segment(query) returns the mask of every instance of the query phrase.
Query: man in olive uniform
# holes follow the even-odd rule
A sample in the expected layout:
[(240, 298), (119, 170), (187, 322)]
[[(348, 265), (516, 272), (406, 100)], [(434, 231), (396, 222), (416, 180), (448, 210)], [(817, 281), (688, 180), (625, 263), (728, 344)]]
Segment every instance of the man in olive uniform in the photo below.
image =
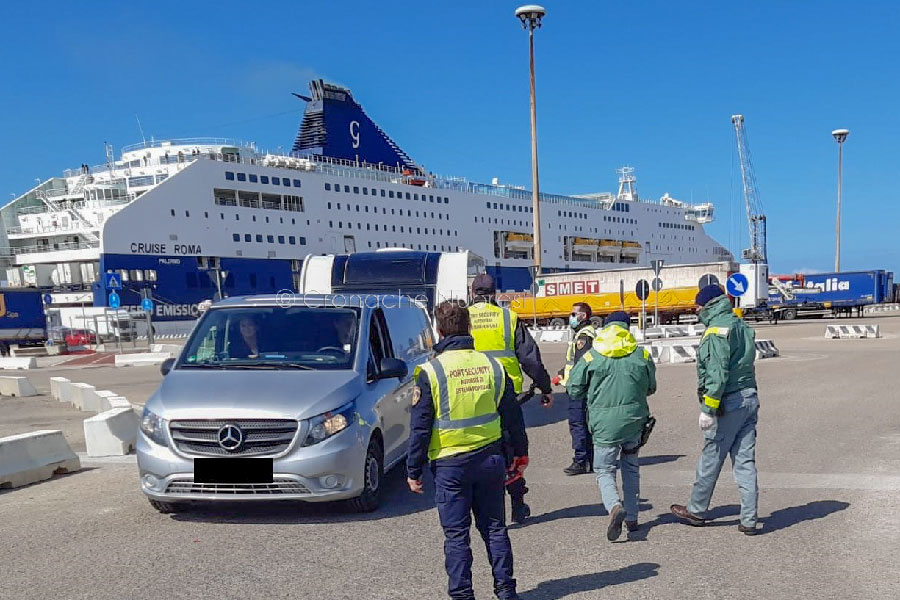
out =
[[(624, 312), (615, 312), (607, 317), (591, 348), (574, 367), (569, 378), (569, 392), (572, 397), (587, 403), (589, 425), (594, 445), (594, 469), (603, 502), (610, 516), (607, 531), (607, 540), (616, 541), (621, 534), (623, 522), (630, 532), (638, 529), (639, 492), (640, 486), (638, 452), (644, 427), (650, 417), (647, 397), (656, 391), (655, 367), (649, 352), (639, 346), (629, 330), (630, 317)], [(620, 502), (616, 480), (617, 466), (621, 466), (623, 498)]]
[[(587, 425), (587, 410), (584, 398), (576, 399), (567, 393), (568, 405), (568, 422), (574, 455), (572, 463), (562, 471), (567, 475), (577, 475), (591, 472), (593, 459), (593, 445)], [(591, 322), (592, 310), (588, 304), (581, 302), (573, 304), (568, 324), (573, 329), (573, 339), (568, 345), (565, 365), (552, 380), (553, 385), (567, 385), (570, 372), (584, 354), (590, 350), (597, 332)]]
[(700, 406), (699, 426), (704, 436), (704, 445), (697, 467), (696, 478), (689, 503), (685, 505), (672, 505), (671, 512), (690, 525), (701, 526), (705, 524), (704, 513), (708, 509), (720, 471), (727, 456), (731, 455), (734, 477), (741, 495), (741, 515), (739, 531), (747, 535), (756, 535), (758, 495), (757, 472), (755, 461), (756, 431), (759, 405), (754, 363), (756, 354), (754, 331), (734, 315), (730, 301), (719, 286), (712, 285), (702, 288), (696, 298), (700, 321), (707, 327), (697, 353), (698, 391)]
[(521, 472), (528, 464), (527, 440), (513, 384), (498, 360), (474, 349), (468, 310), (451, 301), (442, 303), (434, 311), (441, 340), (433, 347), (437, 357), (416, 369), (407, 463), (408, 485), (413, 493), (422, 493), (422, 471), (427, 457), (435, 480), (435, 499), (444, 535), (445, 566), (449, 579), (449, 597), (456, 600), (474, 600), (471, 571), (473, 558), (470, 546), (470, 529), (472, 516), (486, 547), (493, 574), (495, 595), (502, 600), (518, 600), (513, 574), (513, 555), (505, 520), (504, 484), (507, 468), (502, 439), (505, 432), (514, 455), (513, 466)]

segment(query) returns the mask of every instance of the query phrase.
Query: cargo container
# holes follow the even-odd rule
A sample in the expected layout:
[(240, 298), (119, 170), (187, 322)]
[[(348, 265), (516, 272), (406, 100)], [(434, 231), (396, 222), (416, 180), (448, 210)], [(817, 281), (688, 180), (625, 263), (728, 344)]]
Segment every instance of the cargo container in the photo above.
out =
[(4, 355), (8, 354), (10, 346), (14, 344), (23, 345), (41, 345), (47, 341), (47, 326), (41, 289), (23, 289), (1, 288), (0, 293), (0, 350)]
[(798, 316), (851, 315), (855, 310), (858, 316), (862, 315), (863, 306), (890, 302), (893, 298), (893, 273), (885, 270), (862, 271), (813, 274), (801, 274), (790, 276), (773, 276), (770, 280), (773, 284), (769, 289), (768, 306), (779, 314), (779, 318), (790, 320)]

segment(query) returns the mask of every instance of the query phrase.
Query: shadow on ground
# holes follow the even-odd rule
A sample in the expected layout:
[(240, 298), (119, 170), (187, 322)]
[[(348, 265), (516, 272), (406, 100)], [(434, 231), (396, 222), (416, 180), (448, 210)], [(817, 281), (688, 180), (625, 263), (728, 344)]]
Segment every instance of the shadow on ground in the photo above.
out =
[(17, 492), (24, 491), (37, 485), (56, 480), (64, 479), (98, 469), (95, 467), (86, 467), (82, 466), (79, 470), (68, 472), (56, 472), (50, 478), (14, 488), (12, 487), (0, 487), (0, 495), (13, 494)]
[(647, 466), (674, 462), (686, 456), (682, 454), (680, 455), (666, 455), (644, 456), (639, 456), (639, 466)]
[(189, 504), (169, 517), (178, 521), (237, 524), (314, 524), (377, 520), (408, 515), (428, 510), (434, 507), (433, 485), (430, 477), (425, 477), (425, 489), (422, 495), (411, 493), (407, 487), (405, 469), (399, 466), (384, 476), (380, 509), (370, 513), (354, 513), (343, 502), (311, 503), (296, 501), (280, 501), (276, 500), (257, 503), (224, 502)]
[[(768, 517), (760, 519), (758, 535), (770, 534), (804, 522), (817, 520), (846, 509), (851, 505), (847, 502), (832, 500), (811, 501), (804, 505), (779, 509), (771, 513)], [(739, 523), (740, 506), (735, 504), (716, 506), (708, 512), (706, 516), (708, 520), (705, 527), (719, 527), (730, 526), (736, 528)], [(672, 523), (682, 522), (669, 512), (659, 514), (653, 521), (642, 523), (639, 530), (628, 535), (628, 541), (645, 541), (650, 530), (657, 526)]]
[[(515, 529), (563, 519), (592, 518), (595, 517), (607, 517), (608, 514), (599, 497), (599, 491), (597, 501), (595, 504), (587, 504), (563, 508), (545, 513), (541, 514), (536, 514), (527, 520), (524, 525), (511, 525), (510, 528)], [(653, 506), (642, 499), (639, 505), (639, 511), (645, 511), (652, 510)]]
[(533, 589), (520, 593), (521, 600), (556, 600), (578, 593), (596, 591), (610, 586), (633, 582), (657, 576), (660, 565), (656, 563), (638, 563), (620, 569), (551, 580), (543, 582)]

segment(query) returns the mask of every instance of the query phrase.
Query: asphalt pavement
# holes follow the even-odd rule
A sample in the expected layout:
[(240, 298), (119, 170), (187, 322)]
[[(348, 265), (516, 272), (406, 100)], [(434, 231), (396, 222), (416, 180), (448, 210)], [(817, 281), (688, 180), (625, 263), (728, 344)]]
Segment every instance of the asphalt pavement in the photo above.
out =
[[(659, 391), (650, 401), (658, 425), (641, 455), (641, 531), (626, 542), (610, 543), (604, 538), (607, 520), (593, 476), (566, 477), (560, 470), (572, 460), (563, 400), (546, 410), (535, 401), (526, 407), (532, 462), (526, 473), (534, 517), (524, 526), (511, 528), (519, 590), (524, 600), (673, 598), (696, 599), (900, 598), (900, 407), (900, 317), (869, 317), (854, 321), (881, 323), (884, 338), (876, 340), (824, 340), (824, 320), (758, 326), (757, 338), (775, 340), (783, 356), (757, 362), (761, 406), (758, 445), (762, 534), (749, 538), (738, 533), (738, 496), (726, 462), (713, 502), (714, 523), (702, 529), (678, 524), (668, 511), (669, 504), (686, 502), (701, 444), (694, 365), (662, 365), (658, 367)], [(442, 538), (429, 483), (424, 497), (408, 493), (402, 468), (387, 474), (383, 509), (369, 515), (348, 514), (336, 506), (286, 504), (222, 505), (171, 515), (157, 514), (140, 494), (133, 457), (84, 461), (85, 470), (20, 489), (0, 491), (0, 599), (87, 599), (156, 598), (439, 599), (445, 597)], [(49, 390), (49, 376), (60, 375), (116, 391), (140, 404), (160, 381), (156, 367), (96, 367), (76, 369), (47, 368), (27, 373), (39, 390)], [(79, 421), (88, 415), (40, 398), (0, 399), (0, 436), (39, 427), (61, 427), (76, 448)], [(476, 595), (491, 598), (490, 574), (483, 547), (473, 529)], [(562, 362), (564, 345), (542, 345), (545, 362), (554, 371)]]

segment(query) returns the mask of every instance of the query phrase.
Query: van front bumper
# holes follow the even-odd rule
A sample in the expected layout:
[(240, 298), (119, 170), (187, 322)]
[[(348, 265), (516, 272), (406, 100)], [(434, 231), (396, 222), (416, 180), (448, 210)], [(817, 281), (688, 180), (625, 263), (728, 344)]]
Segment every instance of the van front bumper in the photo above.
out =
[(194, 481), (193, 459), (181, 456), (168, 447), (156, 444), (139, 431), (136, 450), (141, 489), (151, 499), (168, 502), (189, 501), (213, 501), (300, 500), (310, 502), (324, 502), (357, 497), (363, 491), (363, 473), (368, 442), (362, 442), (362, 431), (358, 425), (354, 425), (327, 440), (310, 447), (292, 447), (284, 456), (273, 459), (273, 483), (242, 483), (198, 483)]

